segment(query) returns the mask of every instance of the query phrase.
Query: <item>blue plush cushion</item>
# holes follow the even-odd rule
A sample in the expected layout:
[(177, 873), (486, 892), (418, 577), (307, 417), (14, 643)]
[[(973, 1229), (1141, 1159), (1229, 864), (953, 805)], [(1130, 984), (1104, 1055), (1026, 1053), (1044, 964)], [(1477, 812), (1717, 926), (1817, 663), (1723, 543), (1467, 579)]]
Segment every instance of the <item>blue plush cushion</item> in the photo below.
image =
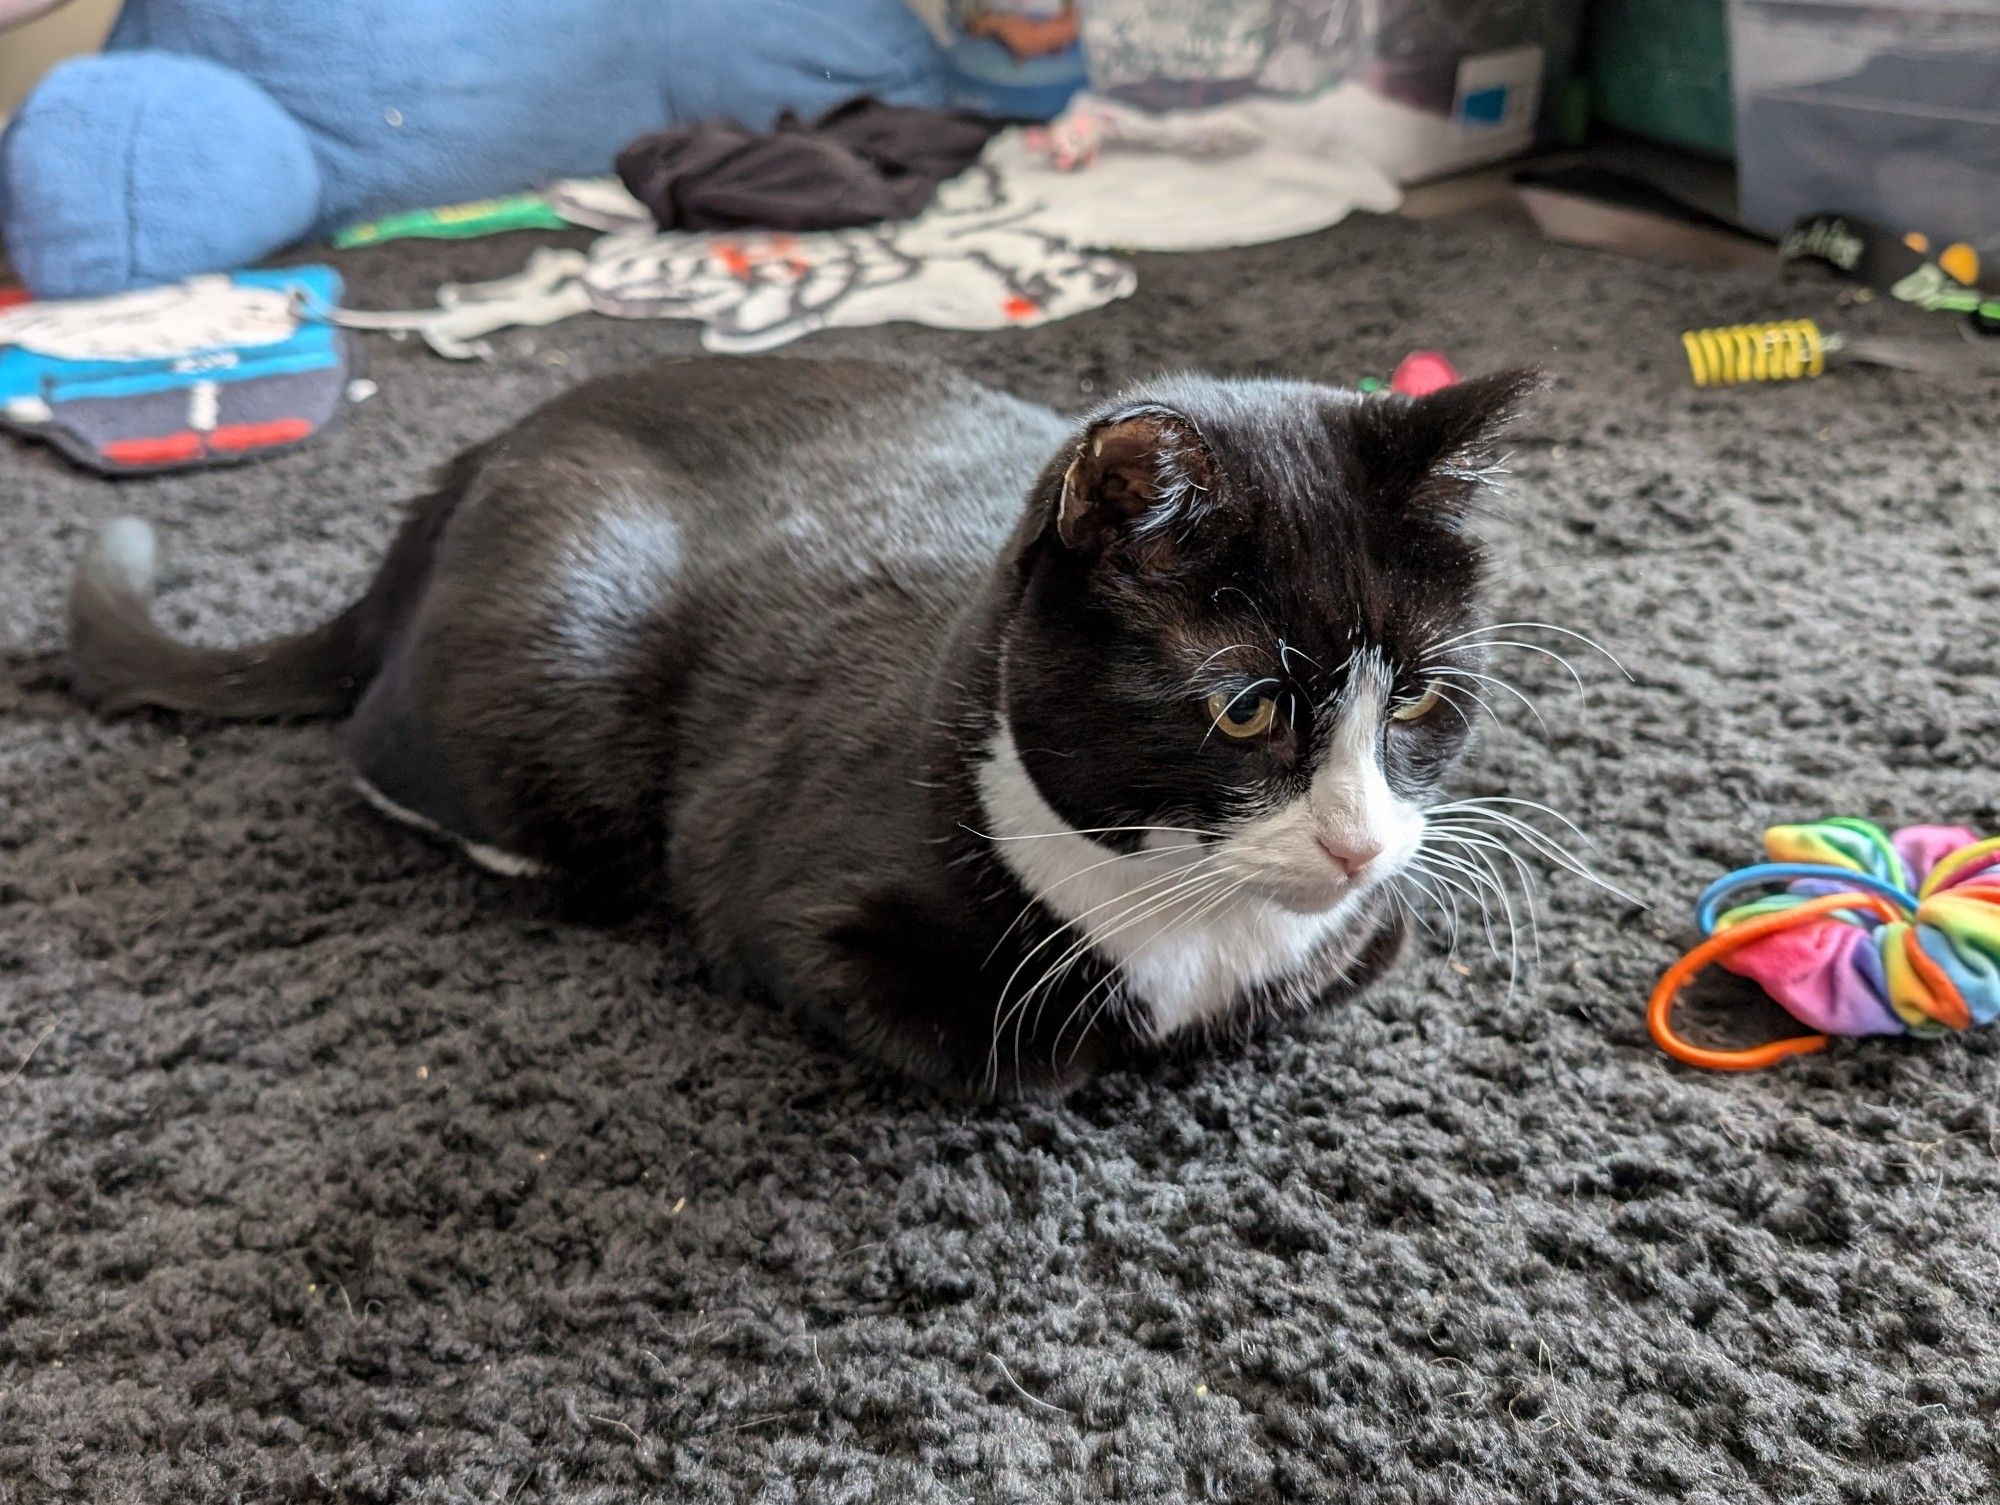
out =
[(558, 176), (606, 173), (624, 143), (672, 122), (723, 116), (761, 127), (787, 107), (811, 114), (862, 92), (907, 105), (944, 103), (943, 62), (930, 34), (901, 0), (278, 0), (129, 0), (101, 56), (57, 68), (25, 104), (0, 147), (0, 233), (29, 287), (44, 297), (101, 293), (254, 261), (307, 234), (385, 213), (515, 191)]
[(274, 101), (241, 75), (200, 59), (137, 51), (76, 59), (54, 68), (16, 116), (0, 144), (0, 173), (7, 181), (8, 250), (26, 284), (42, 297), (91, 296), (243, 264), (303, 235), (314, 221), (321, 179), (304, 131)]

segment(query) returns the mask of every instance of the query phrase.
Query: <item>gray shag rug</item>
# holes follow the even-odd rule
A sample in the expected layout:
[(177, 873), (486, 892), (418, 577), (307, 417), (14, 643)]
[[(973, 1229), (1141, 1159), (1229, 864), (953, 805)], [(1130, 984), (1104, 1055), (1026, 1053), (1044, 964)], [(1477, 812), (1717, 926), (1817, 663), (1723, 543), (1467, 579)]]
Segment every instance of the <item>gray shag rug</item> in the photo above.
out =
[[(1805, 313), (1853, 328), (1828, 289), (1616, 261), (1488, 227), (1362, 219), (1317, 237), (1235, 253), (1143, 260), (1135, 299), (1066, 324), (990, 335), (885, 329), (814, 338), (799, 349), (929, 355), (1026, 396), (1074, 408), (1162, 366), (1354, 380), (1433, 344), (1470, 370), (1541, 361), (1557, 383), (1516, 436), (1515, 492), (1497, 532), (1501, 612), (1595, 633), (1633, 674), (1584, 661), (1587, 697), (1530, 654), (1512, 665), (1549, 731), (1516, 708), (1474, 754), (1464, 788), (1551, 802), (1595, 834), (1597, 865), (1652, 906), (1642, 912), (1560, 874), (1548, 884), (1538, 970), (1516, 988), (1481, 950), (1419, 945), (1386, 985), (1301, 1032), (1162, 1076), (1112, 1078), (1059, 1105), (974, 1108), (916, 1097), (744, 1001), (714, 993), (677, 937), (650, 923), (592, 930), (367, 814), (339, 774), (323, 728), (94, 721), (63, 698), (55, 655), (62, 582), (89, 530), (121, 510), (160, 521), (170, 550), (164, 619), (216, 642), (311, 621), (354, 590), (429, 469), (581, 377), (696, 348), (688, 327), (591, 319), (502, 339), (495, 362), (459, 365), (369, 336), (379, 395), (306, 450), (238, 470), (111, 484), (9, 441), (0, 458), (0, 1397), (0, 1498), (21, 1502), (422, 1501), (1892, 1501), (1992, 1499), (2000, 1488), (2000, 1061), (1992, 1038), (1853, 1044), (1758, 1075), (1698, 1075), (1661, 1057), (1641, 1021), (1648, 987), (1689, 937), (1688, 904), (1708, 878), (1753, 856), (1766, 823), (1840, 812), (1998, 827), (1996, 392), (1862, 370), (1750, 392), (1691, 390), (1675, 338), (1682, 327)], [(516, 237), (339, 257), (360, 306), (408, 306), (436, 283), (518, 267), (527, 244)], [(1751, 1032), (1772, 1022), (1725, 980), (1706, 1011)]]

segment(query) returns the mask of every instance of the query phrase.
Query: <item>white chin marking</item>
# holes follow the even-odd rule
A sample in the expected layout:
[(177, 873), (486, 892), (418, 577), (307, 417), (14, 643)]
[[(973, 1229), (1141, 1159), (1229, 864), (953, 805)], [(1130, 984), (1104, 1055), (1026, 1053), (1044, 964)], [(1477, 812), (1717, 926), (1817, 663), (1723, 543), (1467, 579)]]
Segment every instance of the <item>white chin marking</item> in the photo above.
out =
[(1248, 991), (1300, 975), (1322, 945), (1348, 925), (1361, 890), (1316, 913), (1300, 913), (1243, 890), (1223, 898), (1234, 879), (1203, 863), (1215, 848), (1167, 831), (1146, 834), (1147, 854), (1129, 856), (1068, 826), (1042, 795), (1024, 765), (1009, 729), (1002, 723), (977, 774), (982, 805), (996, 854), (1025, 889), (1070, 927), (1028, 962), (1008, 992), (1017, 999), (1081, 937), (1103, 961), (1120, 968), (1127, 996), (1144, 1006), (1153, 1035), (1158, 1039), (1230, 1013)]
[(354, 786), (376, 810), (400, 824), (456, 846), (477, 866), (499, 876), (514, 878), (538, 876), (547, 872), (546, 865), (534, 859), (460, 837), (414, 811), (397, 804), (366, 780), (357, 778)]

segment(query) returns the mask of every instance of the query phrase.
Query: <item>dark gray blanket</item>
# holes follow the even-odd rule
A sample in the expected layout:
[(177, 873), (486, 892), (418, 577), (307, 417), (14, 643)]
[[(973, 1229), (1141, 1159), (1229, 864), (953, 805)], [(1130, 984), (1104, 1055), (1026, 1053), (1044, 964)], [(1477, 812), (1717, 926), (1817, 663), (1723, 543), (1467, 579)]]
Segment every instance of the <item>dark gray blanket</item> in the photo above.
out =
[[(1073, 407), (1163, 365), (1355, 379), (1436, 344), (1470, 370), (1543, 360), (1558, 384), (1518, 434), (1497, 593), (1503, 612), (1600, 634), (1636, 679), (1587, 663), (1588, 698), (1530, 654), (1509, 665), (1549, 718), (1546, 738), (1518, 706), (1475, 756), (1466, 788), (1554, 802), (1597, 835), (1599, 865), (1655, 907), (1639, 913), (1567, 877), (1549, 884), (1538, 975), (1507, 996), (1503, 967), (1420, 947), (1386, 986), (1307, 1031), (1164, 1077), (1111, 1080), (1060, 1107), (974, 1109), (913, 1098), (742, 1000), (715, 995), (671, 933), (569, 928), (539, 900), (374, 819), (341, 780), (323, 729), (92, 721), (60, 695), (50, 669), (62, 579), (89, 529), (121, 510), (165, 526), (164, 620), (217, 642), (307, 622), (355, 589), (427, 469), (579, 377), (694, 347), (682, 326), (589, 319), (505, 339), (493, 365), (454, 365), (374, 336), (367, 348), (382, 393), (314, 447), (246, 469), (111, 485), (11, 441), (0, 455), (0, 756), (0, 1499), (150, 1501), (1774, 1500), (1978, 1500), (2000, 1488), (2000, 1179), (1994, 1138), (2000, 1071), (1992, 1038), (1851, 1046), (1743, 1078), (1691, 1074), (1656, 1053), (1641, 1023), (1647, 988), (1688, 936), (1687, 906), (1709, 876), (1752, 857), (1765, 823), (1842, 811), (1996, 827), (1997, 394), (1864, 371), (1763, 391), (1695, 393), (1679, 362), (1681, 327), (1808, 312), (1848, 323), (1828, 292), (1612, 260), (1485, 228), (1361, 220), (1319, 237), (1239, 253), (1143, 261), (1137, 298), (1067, 324), (986, 335), (875, 329), (813, 340), (813, 349), (931, 354), (1030, 397)], [(407, 307), (441, 279), (500, 275), (526, 255), (512, 238), (364, 251), (340, 259), (357, 304)]]

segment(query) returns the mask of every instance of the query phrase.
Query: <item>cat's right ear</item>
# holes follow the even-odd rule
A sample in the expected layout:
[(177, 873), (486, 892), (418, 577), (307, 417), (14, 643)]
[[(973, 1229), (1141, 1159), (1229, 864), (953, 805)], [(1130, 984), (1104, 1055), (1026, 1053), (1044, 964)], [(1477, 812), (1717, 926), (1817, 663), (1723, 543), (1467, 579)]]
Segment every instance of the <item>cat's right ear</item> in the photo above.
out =
[(1056, 531), (1062, 543), (1073, 552), (1094, 558), (1116, 551), (1130, 554), (1135, 565), (1158, 561), (1171, 548), (1172, 536), (1208, 504), (1215, 490), (1214, 467), (1198, 434), (1184, 418), (1168, 409), (1150, 407), (1101, 419), (1086, 432), (1063, 476), (1056, 506)]

